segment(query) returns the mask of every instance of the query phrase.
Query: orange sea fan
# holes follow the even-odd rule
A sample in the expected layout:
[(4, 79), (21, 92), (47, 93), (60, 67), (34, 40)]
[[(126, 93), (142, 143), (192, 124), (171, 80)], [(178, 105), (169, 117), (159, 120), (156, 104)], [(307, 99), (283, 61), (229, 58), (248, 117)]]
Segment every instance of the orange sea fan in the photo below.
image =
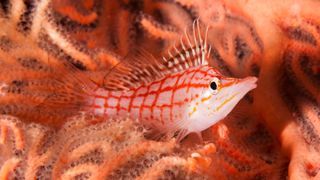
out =
[(178, 146), (174, 139), (166, 142), (157, 142), (145, 139), (143, 136), (143, 128), (138, 126), (131, 120), (116, 121), (112, 120), (107, 121), (100, 121), (96, 118), (87, 114), (83, 114), (74, 117), (58, 131), (54, 131), (49, 128), (32, 123), (27, 125), (16, 118), (8, 116), (1, 116), (0, 120), (1, 124), (0, 165), (0, 175), (1, 179), (70, 179), (78, 178), (83, 179), (130, 179), (182, 178), (202, 179), (207, 176), (201, 173), (201, 166), (194, 165), (194, 161), (200, 161), (201, 155), (195, 159), (187, 157), (177, 151)]
[[(252, 178), (271, 178), (278, 179), (285, 175), (285, 159), (280, 155), (276, 144), (267, 132), (260, 134), (265, 130), (256, 131), (254, 127), (250, 133), (250, 127), (255, 126), (249, 119), (245, 118), (235, 125), (236, 118), (228, 120), (225, 129), (221, 123), (217, 128), (218, 133), (214, 132), (214, 140), (218, 146), (211, 143), (188, 148), (190, 140), (184, 141), (182, 145), (176, 144), (174, 139), (168, 141), (158, 142), (145, 139), (143, 135), (146, 131), (131, 120), (110, 120), (106, 121), (88, 114), (76, 115), (58, 131), (38, 124), (25, 124), (18, 119), (10, 116), (1, 116), (0, 173), (0, 177), (35, 179), (33, 178), (66, 179), (78, 178), (89, 179), (100, 179), (104, 177), (108, 179), (131, 178), (141, 179), (148, 178), (154, 179), (163, 178), (175, 179), (176, 178), (207, 179), (211, 177), (230, 178), (239, 177), (243, 179)], [(242, 132), (234, 135), (222, 131), (233, 131), (233, 128), (241, 128)], [(207, 138), (212, 138), (210, 134)]]
[[(162, 1), (140, 0), (88, 0), (74, 1), (49, 0), (31, 1), (13, 0), (0, 3), (0, 68), (0, 109), (1, 114), (10, 114), (20, 117), (20, 120), (4, 115), (1, 122), (0, 142), (9, 146), (0, 146), (1, 177), (9, 177), (11, 170), (17, 170), (34, 176), (33, 167), (38, 167), (37, 161), (29, 167), (28, 171), (19, 165), (21, 158), (33, 160), (38, 158), (42, 162), (56, 162), (60, 167), (55, 169), (57, 176), (72, 177), (79, 175), (84, 178), (96, 171), (99, 163), (91, 163), (89, 171), (83, 172), (81, 166), (88, 161), (82, 160), (75, 167), (71, 167), (71, 161), (83, 158), (74, 154), (86, 154), (90, 148), (82, 141), (77, 148), (69, 144), (81, 140), (71, 136), (74, 130), (94, 128), (83, 133), (83, 138), (89, 133), (95, 134), (95, 125), (81, 121), (79, 125), (63, 125), (67, 118), (77, 113), (76, 108), (63, 115), (58, 108), (38, 106), (55, 91), (59, 94), (57, 86), (52, 84), (52, 79), (62, 80), (66, 77), (67, 71), (57, 78), (54, 68), (67, 60), (93, 79), (98, 83), (107, 70), (126, 56), (128, 60), (140, 49), (146, 50), (156, 57), (160, 57), (179, 36), (196, 18), (200, 18), (200, 23), (210, 28), (208, 41), (212, 47), (210, 64), (218, 68), (222, 73), (237, 77), (252, 75), (259, 76), (258, 88), (246, 97), (230, 116), (221, 124), (214, 127), (212, 133), (207, 132), (207, 139), (216, 144), (216, 152), (199, 158), (196, 153), (191, 159), (170, 154), (173, 146), (169, 143), (165, 144), (170, 155), (164, 158), (153, 160), (155, 166), (148, 167), (158, 173), (142, 173), (140, 177), (157, 177), (164, 172), (165, 166), (174, 162), (180, 167), (187, 163), (195, 162), (187, 168), (196, 169), (193, 165), (203, 165), (211, 177), (248, 179), (249, 178), (266, 178), (285, 179), (288, 171), (288, 178), (319, 178), (320, 142), (320, 83), (319, 79), (320, 69), (320, 31), (319, 12), (313, 10), (320, 7), (319, 1), (313, 0), (304, 1), (300, 0), (271, 1), (251, 0), (206, 0), (196, 1), (182, 0)], [(44, 155), (47, 150), (44, 145), (41, 154), (27, 150), (32, 145), (40, 144), (33, 138), (37, 136), (52, 136), (66, 155), (74, 153), (70, 160), (63, 158), (58, 162), (55, 156)], [(108, 151), (113, 145), (102, 146), (93, 143), (95, 148), (102, 150), (89, 155), (96, 157)], [(58, 130), (60, 126), (70, 130), (69, 141), (56, 136), (69, 133), (62, 130)], [(196, 140), (190, 138), (185, 140), (182, 149), (186, 149), (190, 143), (193, 147)], [(31, 121), (53, 126), (55, 129), (36, 124), (24, 124)], [(150, 142), (139, 135), (139, 142)], [(40, 166), (39, 171), (44, 172), (49, 168)], [(126, 163), (125, 174), (132, 164)], [(127, 146), (138, 150), (139, 146)], [(129, 133), (136, 132), (133, 127)], [(112, 176), (119, 177), (119, 173)]]

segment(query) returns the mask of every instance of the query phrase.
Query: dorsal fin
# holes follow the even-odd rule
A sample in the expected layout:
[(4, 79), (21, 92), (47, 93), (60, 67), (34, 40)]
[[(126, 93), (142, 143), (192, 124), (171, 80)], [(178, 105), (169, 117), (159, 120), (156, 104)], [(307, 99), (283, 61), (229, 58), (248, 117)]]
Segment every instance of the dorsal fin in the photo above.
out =
[(127, 60), (122, 61), (110, 70), (106, 75), (104, 79), (104, 87), (109, 90), (128, 90), (151, 82), (164, 77), (169, 74), (185, 70), (189, 68), (198, 66), (208, 64), (207, 60), (209, 56), (211, 48), (207, 43), (208, 26), (203, 33), (198, 19), (193, 22), (193, 25), (191, 31), (191, 36), (186, 29), (184, 32), (184, 35), (180, 39), (178, 46), (175, 42), (173, 45), (168, 51), (167, 55), (161, 59), (157, 59), (153, 57), (150, 53), (144, 51), (140, 51), (134, 58)]
[(211, 49), (210, 45), (208, 47), (207, 41), (208, 27), (206, 27), (205, 32), (202, 32), (202, 28), (200, 28), (200, 24), (198, 19), (193, 22), (193, 25), (191, 31), (192, 35), (190, 36), (186, 29), (184, 32), (184, 35), (180, 38), (180, 42), (179, 42), (177, 47), (175, 42), (172, 47), (168, 51), (167, 55), (163, 57), (163, 61), (167, 67), (170, 72), (176, 72), (184, 70), (191, 67), (195, 67), (200, 65), (204, 65), (208, 63), (207, 60), (209, 56)]

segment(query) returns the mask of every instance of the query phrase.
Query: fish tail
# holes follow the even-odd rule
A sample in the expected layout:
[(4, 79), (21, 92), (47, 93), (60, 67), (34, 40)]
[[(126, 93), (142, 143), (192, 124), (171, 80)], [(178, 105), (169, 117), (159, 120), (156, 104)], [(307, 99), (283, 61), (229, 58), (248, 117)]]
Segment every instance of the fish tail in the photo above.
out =
[[(31, 68), (19, 63), (15, 64), (3, 64), (0, 64), (0, 114), (12, 115), (18, 117), (24, 121), (31, 122), (35, 122), (55, 127), (60, 127), (65, 122), (67, 118), (85, 109), (89, 106), (89, 99), (97, 85), (81, 71), (77, 69), (70, 64), (66, 63), (52, 65), (42, 64), (33, 65)], [(34, 70), (35, 65), (36, 66), (42, 67)]]

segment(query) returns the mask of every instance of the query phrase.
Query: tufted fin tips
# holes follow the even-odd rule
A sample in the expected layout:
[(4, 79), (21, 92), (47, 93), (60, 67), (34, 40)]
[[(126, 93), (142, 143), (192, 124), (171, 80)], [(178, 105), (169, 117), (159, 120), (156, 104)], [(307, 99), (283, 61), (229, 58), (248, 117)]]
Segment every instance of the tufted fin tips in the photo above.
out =
[(159, 59), (156, 58), (151, 54), (143, 50), (138, 50), (136, 54), (121, 61), (109, 71), (106, 74), (104, 78), (104, 87), (111, 90), (128, 90), (151, 82), (162, 78), (169, 74), (182, 71), (190, 68), (208, 64), (208, 60), (211, 49), (207, 42), (207, 38), (209, 27), (205, 28), (201, 27), (199, 19), (198, 19), (193, 22), (191, 30), (185, 30), (178, 43), (174, 43), (169, 49), (166, 55)]

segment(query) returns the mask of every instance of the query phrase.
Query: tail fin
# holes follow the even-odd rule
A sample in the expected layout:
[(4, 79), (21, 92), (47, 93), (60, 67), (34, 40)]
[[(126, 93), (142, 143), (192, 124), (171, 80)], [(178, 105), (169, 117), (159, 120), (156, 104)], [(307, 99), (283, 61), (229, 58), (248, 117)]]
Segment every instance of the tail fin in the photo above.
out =
[[(40, 123), (55, 127), (61, 126), (69, 116), (73, 115), (89, 105), (88, 100), (90, 95), (97, 86), (97, 85), (81, 72), (71, 65), (67, 63), (50, 65), (40, 63), (34, 59), (26, 59), (21, 63), (6, 64), (4, 63), (0, 64), (0, 114), (7, 114), (16, 116), (25, 121)], [(36, 65), (39, 67), (35, 69)]]

